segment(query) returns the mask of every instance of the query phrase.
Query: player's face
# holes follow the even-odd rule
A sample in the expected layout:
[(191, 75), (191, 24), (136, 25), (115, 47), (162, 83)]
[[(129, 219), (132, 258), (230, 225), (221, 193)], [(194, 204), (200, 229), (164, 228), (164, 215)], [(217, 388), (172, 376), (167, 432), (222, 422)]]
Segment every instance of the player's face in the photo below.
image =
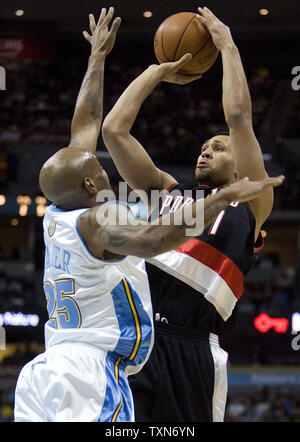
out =
[(235, 180), (235, 165), (230, 144), (230, 140), (229, 136), (221, 135), (220, 136), (216, 136), (206, 141), (203, 145), (201, 150), (201, 154), (198, 158), (195, 172), (195, 176), (198, 183), (213, 186), (221, 186)]

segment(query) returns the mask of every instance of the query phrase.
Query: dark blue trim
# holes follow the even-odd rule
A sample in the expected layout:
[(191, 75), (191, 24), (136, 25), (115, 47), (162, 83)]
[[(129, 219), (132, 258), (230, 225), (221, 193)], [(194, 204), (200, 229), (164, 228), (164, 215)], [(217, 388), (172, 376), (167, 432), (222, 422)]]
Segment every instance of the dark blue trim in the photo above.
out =
[(117, 368), (118, 372), (118, 382), (115, 376), (115, 369), (117, 361), (119, 357), (115, 352), (108, 352), (105, 363), (105, 370), (107, 378), (105, 397), (100, 415), (97, 422), (111, 422), (114, 415), (122, 400), (122, 405), (116, 417), (115, 422), (130, 422), (134, 413), (132, 395), (127, 376), (125, 374), (126, 363), (122, 360), (119, 363)]
[(64, 210), (57, 207), (52, 204), (47, 208), (51, 211), (54, 212), (64, 212), (62, 213), (66, 212), (70, 212), (65, 210)]
[[(76, 220), (75, 227), (78, 235), (87, 252), (88, 252), (90, 256), (99, 261), (108, 264), (113, 263), (111, 264), (123, 262), (126, 258), (128, 256), (125, 256), (119, 260), (106, 260), (99, 258), (92, 254), (90, 250), (88, 248), (79, 230), (77, 225), (78, 219), (80, 215), (79, 214)], [(132, 214), (134, 216), (130, 208), (127, 204), (128, 203), (121, 202), (120, 203), (124, 204), (128, 207)], [(108, 201), (110, 202), (102, 203), (104, 204), (102, 205), (107, 204), (114, 202), (118, 202), (119, 204), (119, 201)]]

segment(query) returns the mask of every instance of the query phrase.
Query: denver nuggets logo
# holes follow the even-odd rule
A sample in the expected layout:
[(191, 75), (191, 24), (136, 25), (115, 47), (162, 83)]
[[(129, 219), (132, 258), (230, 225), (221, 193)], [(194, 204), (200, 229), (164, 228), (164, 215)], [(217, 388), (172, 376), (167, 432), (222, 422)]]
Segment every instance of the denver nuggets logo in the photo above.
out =
[(56, 222), (53, 220), (52, 220), (49, 225), (48, 229), (48, 233), (51, 238), (55, 232), (56, 226)]

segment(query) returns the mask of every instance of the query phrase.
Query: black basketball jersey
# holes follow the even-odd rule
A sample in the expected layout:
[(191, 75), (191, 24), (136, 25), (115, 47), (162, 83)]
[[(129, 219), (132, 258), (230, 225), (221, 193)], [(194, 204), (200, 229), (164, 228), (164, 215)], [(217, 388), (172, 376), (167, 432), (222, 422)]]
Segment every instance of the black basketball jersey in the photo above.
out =
[[(220, 335), (232, 329), (234, 323), (236, 302), (244, 292), (244, 277), (255, 263), (255, 252), (261, 244), (254, 245), (255, 225), (255, 218), (248, 203), (233, 203), (221, 212), (203, 232), (200, 236), (191, 239), (178, 248), (147, 260), (146, 264), (152, 296), (154, 318), (182, 327), (214, 333)], [(205, 198), (219, 190), (206, 186), (199, 186), (193, 189), (187, 186), (177, 184), (164, 196), (169, 200), (163, 199), (159, 215), (165, 214), (166, 210), (173, 211), (179, 209), (189, 199), (188, 204), (199, 198), (199, 190)]]

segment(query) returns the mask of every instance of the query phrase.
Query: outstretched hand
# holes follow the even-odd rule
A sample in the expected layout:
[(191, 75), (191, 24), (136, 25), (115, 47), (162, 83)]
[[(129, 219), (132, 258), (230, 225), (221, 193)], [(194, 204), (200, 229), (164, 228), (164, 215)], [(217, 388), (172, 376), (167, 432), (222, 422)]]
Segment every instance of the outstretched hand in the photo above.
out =
[(228, 195), (228, 199), (231, 201), (240, 202), (245, 202), (250, 201), (256, 198), (268, 187), (276, 187), (280, 186), (286, 178), (282, 175), (275, 177), (268, 177), (263, 179), (259, 181), (250, 181), (248, 177), (246, 177), (231, 184), (223, 189)]
[(149, 68), (156, 69), (159, 75), (161, 80), (166, 82), (184, 85), (198, 79), (202, 78), (202, 74), (194, 75), (189, 75), (180, 73), (181, 68), (192, 59), (192, 55), (188, 53), (181, 57), (178, 61), (172, 62), (165, 62), (158, 65), (153, 65)]
[(89, 18), (90, 29), (91, 35), (86, 31), (82, 32), (84, 37), (91, 45), (91, 55), (100, 55), (104, 56), (108, 55), (111, 51), (114, 45), (117, 31), (120, 25), (121, 21), (120, 17), (115, 18), (109, 31), (108, 27), (113, 17), (114, 12), (114, 8), (110, 7), (107, 13), (106, 8), (102, 8), (100, 16), (97, 25), (96, 23), (94, 15), (90, 13)]
[(225, 48), (228, 43), (232, 44), (233, 42), (230, 30), (230, 28), (222, 22), (206, 7), (202, 8), (200, 7), (198, 8), (199, 14), (199, 18), (201, 22), (207, 29), (211, 35), (213, 41), (217, 49), (221, 51)]

